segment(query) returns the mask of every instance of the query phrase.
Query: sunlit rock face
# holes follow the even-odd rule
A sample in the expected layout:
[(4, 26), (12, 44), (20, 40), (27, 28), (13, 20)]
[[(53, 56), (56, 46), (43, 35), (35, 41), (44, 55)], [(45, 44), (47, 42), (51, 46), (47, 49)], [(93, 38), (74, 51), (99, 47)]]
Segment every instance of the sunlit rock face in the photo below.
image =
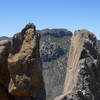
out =
[(79, 31), (75, 31), (74, 35), (72, 36), (70, 50), (68, 59), (67, 68), (67, 73), (65, 81), (64, 89), (63, 94), (55, 99), (56, 100), (99, 100), (100, 98), (100, 66), (100, 56), (97, 50), (97, 47), (96, 42), (97, 42), (96, 38), (94, 34), (86, 30), (77, 30)]
[[(11, 49), (11, 53), (9, 55), (8, 62), (8, 66), (10, 74), (11, 79), (10, 80), (8, 92), (17, 97), (28, 97), (32, 98), (36, 100), (45, 100), (45, 92), (43, 79), (41, 69), (40, 71), (40, 67), (42, 67), (40, 59), (39, 44), (40, 39), (40, 35), (37, 31), (36, 33), (35, 25), (33, 24), (29, 24), (19, 33), (14, 35), (13, 39), (12, 40)], [(31, 98), (30, 100), (32, 100)]]

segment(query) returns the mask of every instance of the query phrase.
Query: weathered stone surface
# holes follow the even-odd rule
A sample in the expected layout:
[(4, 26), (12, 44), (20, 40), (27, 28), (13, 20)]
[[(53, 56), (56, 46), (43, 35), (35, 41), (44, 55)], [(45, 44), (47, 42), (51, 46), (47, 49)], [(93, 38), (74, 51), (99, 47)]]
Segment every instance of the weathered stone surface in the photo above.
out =
[[(42, 61), (42, 68), (44, 80), (46, 92), (46, 100), (54, 100), (54, 98), (62, 93), (65, 77), (66, 71), (66, 67), (68, 54), (70, 43), (70, 39), (72, 36), (72, 32), (66, 29), (61, 29), (62, 28), (58, 29), (46, 29), (37, 31), (41, 34), (40, 45), (40, 57)], [(0, 37), (0, 40), (6, 39), (10, 39), (11, 41), (12, 37), (8, 37), (2, 36), (4, 37)], [(15, 42), (15, 48), (17, 44)], [(18, 43), (20, 40), (17, 42)], [(22, 98), (20, 99), (22, 100)]]
[(10, 41), (6, 40), (2, 40), (1, 42), (0, 40), (0, 83), (3, 84), (7, 89), (9, 81), (9, 77), (8, 64), (8, 57), (10, 49), (11, 44)]
[(8, 92), (7, 88), (8, 90), (8, 86), (10, 79), (8, 68), (8, 57), (10, 49), (10, 45), (11, 47), (10, 42), (11, 41), (6, 40), (2, 40), (1, 42), (0, 40), (0, 100), (9, 100), (9, 96)]
[(86, 30), (78, 30), (77, 32), (76, 30), (71, 40), (71, 45), (69, 55), (67, 66), (67, 73), (64, 88), (63, 94), (55, 99), (56, 100), (99, 100), (100, 98), (100, 58), (99, 54), (97, 50), (96, 42), (97, 42), (95, 35), (94, 35), (90, 32)]
[(8, 66), (10, 73), (11, 78), (9, 86), (9, 92), (14, 95), (17, 96), (31, 97), (36, 99), (43, 100), (45, 99), (45, 93), (44, 84), (43, 80), (42, 73), (39, 68), (40, 68), (41, 61), (40, 61), (39, 44), (40, 38), (40, 34), (36, 32), (35, 27), (33, 24), (29, 24), (22, 30), (23, 31), (15, 35), (14, 36), (12, 42), (11, 52), (8, 59)]

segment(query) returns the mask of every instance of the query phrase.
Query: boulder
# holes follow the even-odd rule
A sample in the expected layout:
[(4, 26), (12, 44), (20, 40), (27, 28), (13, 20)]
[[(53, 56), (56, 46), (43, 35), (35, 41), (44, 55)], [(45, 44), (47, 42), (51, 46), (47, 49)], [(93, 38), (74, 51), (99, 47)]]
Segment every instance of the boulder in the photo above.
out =
[(11, 80), (10, 79), (9, 89), (9, 93), (13, 94), (14, 96), (23, 97), (31, 97), (36, 99), (43, 100), (45, 99), (45, 92), (43, 79), (41, 70), (40, 69), (42, 65), (41, 66), (40, 56), (39, 47), (40, 35), (37, 31), (36, 33), (35, 25), (30, 23), (31, 24), (27, 24), (26, 26), (21, 32), (14, 35), (11, 46), (11, 52), (8, 59), (8, 66), (10, 74)]
[(97, 42), (96, 37), (95, 35), (87, 30), (79, 30), (74, 32), (76, 33), (72, 36), (70, 49), (68, 61), (67, 66), (67, 72), (65, 82), (64, 88), (63, 92), (61, 96), (55, 98), (57, 99), (54, 100), (99, 100), (100, 98), (100, 56), (98, 52), (96, 42)]

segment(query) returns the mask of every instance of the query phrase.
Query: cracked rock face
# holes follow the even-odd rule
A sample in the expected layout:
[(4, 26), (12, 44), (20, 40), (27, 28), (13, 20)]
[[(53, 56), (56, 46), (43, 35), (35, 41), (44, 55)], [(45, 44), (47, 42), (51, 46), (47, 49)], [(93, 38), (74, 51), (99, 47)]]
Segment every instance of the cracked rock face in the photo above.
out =
[(43, 80), (42, 73), (40, 70), (40, 57), (39, 48), (40, 34), (36, 32), (35, 26), (32, 24), (28, 24), (21, 32), (15, 35), (14, 35), (11, 46), (11, 52), (8, 59), (8, 66), (10, 73), (11, 80), (10, 81), (9, 88), (9, 92), (15, 96), (31, 97), (36, 99), (43, 100), (45, 99), (45, 93), (44, 84)]
[(78, 30), (77, 32), (76, 30), (71, 40), (71, 43), (69, 55), (67, 66), (67, 73), (64, 88), (63, 94), (55, 99), (56, 100), (99, 100), (100, 98), (100, 56), (97, 50), (97, 47), (96, 42), (97, 42), (96, 38), (94, 34), (86, 30)]

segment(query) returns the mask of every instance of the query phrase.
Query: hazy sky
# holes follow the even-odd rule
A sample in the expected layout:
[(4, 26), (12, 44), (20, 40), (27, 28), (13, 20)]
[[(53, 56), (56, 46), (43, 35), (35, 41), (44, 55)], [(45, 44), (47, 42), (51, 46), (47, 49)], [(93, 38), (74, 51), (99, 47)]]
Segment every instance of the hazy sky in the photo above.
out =
[(71, 31), (73, 32), (78, 29), (87, 29), (89, 30), (98, 36), (99, 40), (100, 38), (100, 0), (0, 0), (0, 36), (14, 36), (12, 35), (20, 31), (27, 23), (32, 22), (36, 25), (37, 29), (52, 28), (66, 28)]

